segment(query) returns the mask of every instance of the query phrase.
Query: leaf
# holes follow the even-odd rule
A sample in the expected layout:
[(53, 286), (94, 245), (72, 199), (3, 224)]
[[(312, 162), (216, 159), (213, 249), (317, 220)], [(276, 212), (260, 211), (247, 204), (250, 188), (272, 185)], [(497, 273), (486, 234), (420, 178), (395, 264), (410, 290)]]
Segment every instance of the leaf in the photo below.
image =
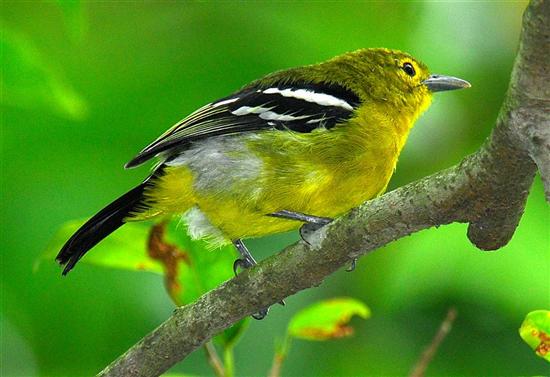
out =
[[(129, 270), (146, 271), (162, 274), (164, 270), (162, 264), (154, 260), (147, 255), (146, 248), (149, 235), (150, 224), (130, 222), (126, 224), (106, 238), (93, 248), (93, 252), (87, 253), (80, 262), (105, 267)], [(64, 244), (86, 220), (74, 220), (66, 223), (61, 227), (50, 242), (46, 250), (35, 264), (35, 270), (45, 260), (53, 262), (58, 252)]]
[[(166, 228), (162, 223), (155, 227), (159, 242), (155, 247), (167, 247), (164, 256), (159, 257), (165, 268), (165, 285), (170, 296), (178, 306), (189, 304), (207, 292), (233, 277), (232, 267), (237, 255), (235, 248), (231, 244), (214, 249), (205, 240), (192, 240), (188, 235), (186, 227), (178, 221), (172, 221)], [(215, 340), (225, 348), (232, 347), (237, 341), (246, 328), (250, 319), (245, 318), (216, 336)], [(150, 248), (149, 255), (155, 254)]]
[[(186, 226), (179, 221), (173, 221), (168, 224), (163, 223), (156, 225), (152, 232), (156, 231), (159, 238), (158, 243), (166, 246), (176, 248), (171, 253), (184, 253), (185, 257), (179, 258), (176, 266), (177, 270), (174, 277), (174, 286), (170, 289), (170, 293), (177, 305), (184, 305), (194, 301), (203, 294), (216, 287), (221, 283), (233, 277), (232, 265), (237, 256), (236, 251), (231, 244), (214, 249), (204, 240), (193, 240), (188, 236)], [(170, 267), (170, 255), (155, 256), (164, 266), (167, 271)], [(155, 254), (154, 250), (149, 250), (150, 255)]]
[(525, 342), (533, 349), (538, 356), (543, 358), (550, 363), (550, 311), (546, 310), (537, 310), (529, 313), (527, 315), (519, 330), (520, 335)]
[(355, 299), (343, 297), (321, 301), (297, 313), (292, 319), (288, 327), (288, 332), (290, 336), (301, 339), (321, 341), (348, 336), (353, 333), (353, 328), (346, 326), (354, 315), (367, 319), (370, 315), (370, 310), (365, 304)]
[(29, 109), (48, 110), (70, 119), (81, 120), (87, 116), (88, 108), (86, 101), (75, 91), (63, 77), (59, 70), (54, 68), (51, 62), (46, 59), (29, 39), (2, 26), (0, 34), (0, 51), (2, 51), (2, 70), (0, 70), (0, 90), (3, 94), (0, 98), (0, 103), (6, 105)]
[[(169, 223), (163, 222), (153, 226), (149, 223), (139, 222), (129, 222), (104, 239), (79, 262), (104, 267), (138, 271), (146, 271), (163, 274), (167, 292), (177, 306), (189, 304), (205, 293), (233, 277), (232, 265), (237, 256), (236, 251), (232, 245), (223, 246), (215, 250), (205, 241), (193, 240), (188, 236), (186, 227), (178, 219)], [(51, 241), (45, 252), (35, 264), (36, 269), (43, 260), (53, 261), (63, 245), (86, 220), (75, 220), (64, 224)], [(233, 346), (246, 328), (248, 317), (226, 329), (216, 337), (216, 341), (225, 347)]]

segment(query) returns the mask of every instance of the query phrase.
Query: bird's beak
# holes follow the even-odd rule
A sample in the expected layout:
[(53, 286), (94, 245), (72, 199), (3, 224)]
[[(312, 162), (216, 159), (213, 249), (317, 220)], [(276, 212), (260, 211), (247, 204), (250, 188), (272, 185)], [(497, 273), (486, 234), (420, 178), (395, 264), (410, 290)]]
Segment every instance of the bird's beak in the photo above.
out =
[(453, 90), (472, 87), (470, 86), (472, 85), (468, 82), (459, 78), (448, 76), (433, 74), (435, 75), (430, 75), (428, 79), (424, 80), (422, 83), (428, 87), (431, 92), (435, 92)]

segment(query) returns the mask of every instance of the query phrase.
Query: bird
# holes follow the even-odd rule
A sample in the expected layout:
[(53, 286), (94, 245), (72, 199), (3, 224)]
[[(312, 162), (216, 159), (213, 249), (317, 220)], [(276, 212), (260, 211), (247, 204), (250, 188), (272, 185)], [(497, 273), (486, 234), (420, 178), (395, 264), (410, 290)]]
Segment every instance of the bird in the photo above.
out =
[(358, 205), (383, 194), (396, 167), (398, 157), (416, 120), (430, 105), (433, 93), (471, 87), (467, 81), (451, 76), (431, 74), (426, 65), (405, 52), (383, 48), (364, 48), (337, 56), (323, 62), (274, 72), (252, 82), (231, 94), (201, 107), (174, 125), (142, 150), (126, 164), (124, 168), (134, 168), (156, 157), (158, 161), (146, 179), (93, 216), (72, 235), (55, 258), (64, 268), (62, 274), (66, 275), (86, 253), (103, 239), (127, 222), (177, 217), (187, 224), (187, 230), (192, 239), (207, 239), (212, 247), (233, 243), (240, 255), (233, 269), (252, 267), (257, 263), (242, 240), (298, 229), (304, 235), (319, 228)]

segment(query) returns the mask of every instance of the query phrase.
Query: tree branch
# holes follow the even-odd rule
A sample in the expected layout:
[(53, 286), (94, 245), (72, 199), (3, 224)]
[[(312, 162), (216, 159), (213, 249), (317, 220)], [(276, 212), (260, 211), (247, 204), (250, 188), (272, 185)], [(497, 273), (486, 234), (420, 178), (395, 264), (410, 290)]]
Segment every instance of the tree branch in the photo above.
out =
[(550, 1), (532, 0), (524, 14), (522, 35), (508, 91), (493, 132), (478, 152), (465, 158), (460, 164), (383, 195), (356, 208), (314, 234), (311, 246), (301, 241), (260, 263), (256, 268), (245, 271), (199, 298), (195, 303), (176, 309), (173, 315), (99, 374), (101, 376), (157, 376), (176, 364), (219, 332), (243, 318), (306, 288), (320, 285), (323, 279), (351, 261), (395, 240), (420, 230), (453, 222), (469, 223), (468, 238), (478, 247), (485, 250), (493, 250), (504, 246), (511, 238), (523, 212), (527, 195), (538, 165), (544, 183), (547, 197), (550, 201), (550, 58)]

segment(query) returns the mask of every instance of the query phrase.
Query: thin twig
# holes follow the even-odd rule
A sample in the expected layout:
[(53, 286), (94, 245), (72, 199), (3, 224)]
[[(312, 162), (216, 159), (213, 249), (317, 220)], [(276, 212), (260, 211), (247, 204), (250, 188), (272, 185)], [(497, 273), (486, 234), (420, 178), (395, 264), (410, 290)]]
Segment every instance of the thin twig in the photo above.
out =
[(271, 368), (269, 372), (268, 377), (280, 377), (282, 368), (282, 365), (286, 358), (288, 354), (291, 344), (291, 338), (287, 332), (282, 340), (280, 340), (276, 346)]
[(452, 325), (456, 318), (457, 312), (455, 308), (450, 308), (445, 318), (441, 324), (437, 332), (429, 346), (426, 348), (417, 362), (409, 376), (410, 377), (423, 377), (428, 367), (442, 342), (452, 329)]
[(225, 369), (223, 363), (219, 357), (214, 345), (211, 340), (205, 344), (204, 348), (206, 352), (208, 359), (209, 363), (213, 369), (217, 377), (225, 377)]
[(272, 366), (269, 372), (268, 377), (280, 377), (280, 375), (282, 367), (283, 362), (285, 358), (284, 355), (283, 355), (279, 353), (275, 353), (272, 364)]

